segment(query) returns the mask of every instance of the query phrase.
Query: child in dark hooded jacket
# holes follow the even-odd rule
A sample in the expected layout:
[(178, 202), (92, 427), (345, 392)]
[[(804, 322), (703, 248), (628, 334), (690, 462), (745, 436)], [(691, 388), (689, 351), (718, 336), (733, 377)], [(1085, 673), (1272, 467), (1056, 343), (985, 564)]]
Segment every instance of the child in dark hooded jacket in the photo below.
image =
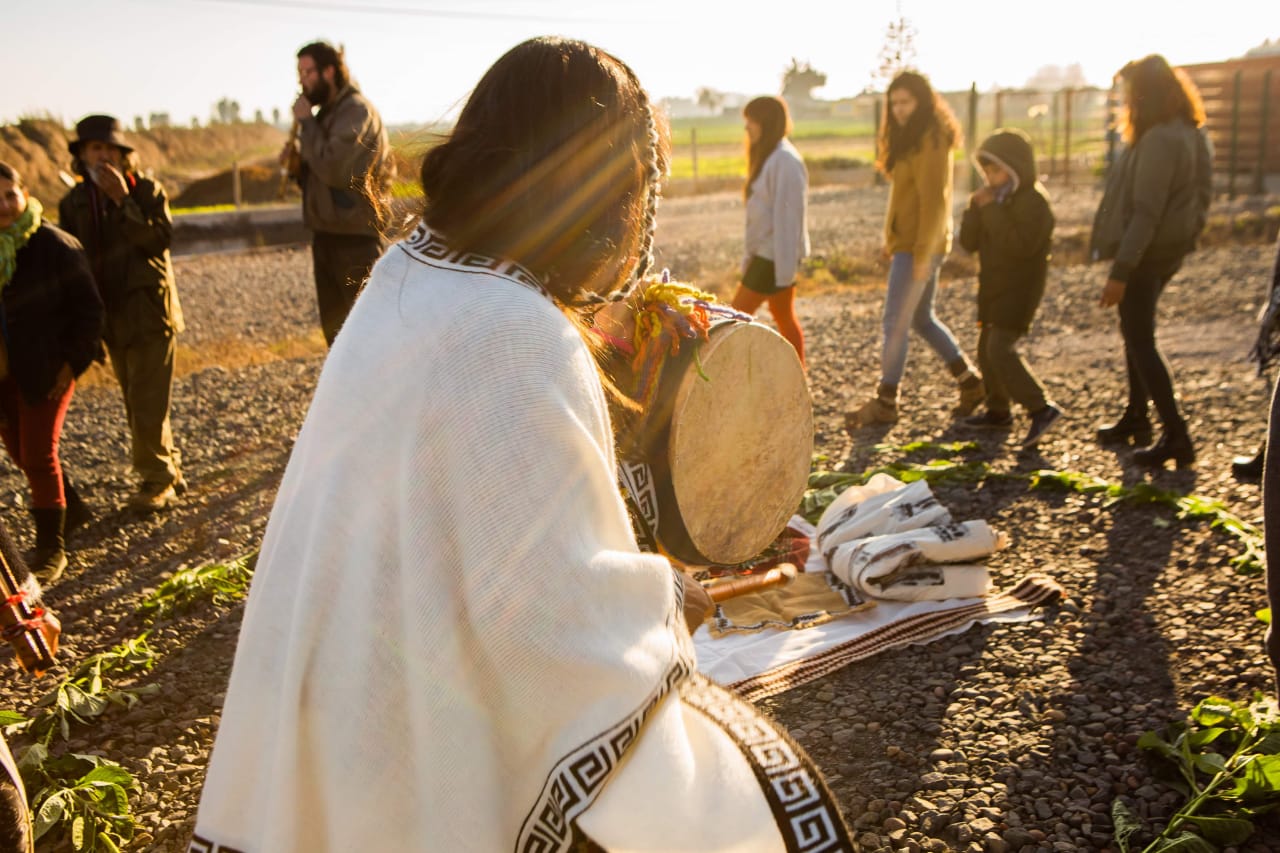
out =
[(980, 369), (986, 384), (986, 410), (964, 420), (968, 426), (1002, 428), (1012, 425), (1011, 404), (1015, 402), (1027, 409), (1031, 422), (1021, 447), (1030, 449), (1063, 415), (1062, 410), (1048, 400), (1044, 387), (1017, 350), (1017, 342), (1028, 332), (1044, 292), (1054, 219), (1047, 192), (1037, 180), (1035, 158), (1029, 137), (1018, 129), (1000, 129), (983, 142), (975, 157), (987, 184), (973, 193), (962, 219), (959, 240), (964, 249), (978, 253), (980, 265), (978, 303), (978, 317), (981, 328), (978, 349)]

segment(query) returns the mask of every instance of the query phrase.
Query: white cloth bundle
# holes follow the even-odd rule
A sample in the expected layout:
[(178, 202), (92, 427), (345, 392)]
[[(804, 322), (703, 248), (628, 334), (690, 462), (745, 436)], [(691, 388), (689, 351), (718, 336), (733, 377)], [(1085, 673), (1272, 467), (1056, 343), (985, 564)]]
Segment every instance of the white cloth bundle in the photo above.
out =
[(818, 523), (817, 547), (829, 564), (837, 545), (872, 535), (901, 532), (936, 524), (947, 524), (951, 519), (949, 511), (935, 498), (926, 480), (918, 480), (908, 485), (887, 474), (877, 473), (864, 485), (851, 487), (842, 492), (823, 513)]
[(942, 599), (983, 595), (990, 589), (990, 579), (983, 565), (952, 565), (956, 563), (982, 559), (1004, 546), (1004, 537), (982, 520), (938, 525), (868, 537), (847, 542), (837, 547), (829, 562), (831, 570), (843, 581), (869, 596), (899, 600)]

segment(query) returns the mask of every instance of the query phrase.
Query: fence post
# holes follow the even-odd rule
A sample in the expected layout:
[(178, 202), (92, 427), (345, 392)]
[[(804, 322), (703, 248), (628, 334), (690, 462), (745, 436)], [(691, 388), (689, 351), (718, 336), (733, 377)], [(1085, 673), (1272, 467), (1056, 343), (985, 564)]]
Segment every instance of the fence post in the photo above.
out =
[(1069, 186), (1071, 173), (1071, 137), (1074, 88), (1067, 87), (1064, 91), (1064, 98), (1065, 102), (1064, 113), (1063, 173), (1064, 185)]
[(693, 178), (694, 194), (698, 194), (698, 159), (697, 136), (697, 131), (696, 127), (690, 127), (691, 147), (692, 174)]
[(980, 184), (980, 180), (974, 160), (973, 155), (976, 149), (977, 143), (978, 101), (979, 97), (976, 82), (971, 84), (968, 107), (968, 117), (966, 139), (966, 158), (970, 164), (969, 173), (969, 188), (971, 192), (976, 190)]
[(1229, 152), (1228, 199), (1235, 199), (1235, 179), (1238, 162), (1240, 106), (1242, 83), (1242, 70), (1237, 70), (1234, 75), (1233, 82), (1233, 93), (1231, 119), (1231, 130)]
[(1255, 174), (1254, 193), (1262, 195), (1265, 191), (1265, 179), (1268, 163), (1268, 137), (1270, 90), (1271, 77), (1273, 69), (1267, 69), (1263, 74), (1260, 114), (1260, 129), (1258, 143), (1258, 161)]
[(878, 156), (878, 143), (882, 124), (883, 116), (884, 102), (879, 98), (874, 100), (873, 109), (873, 125), (874, 129), (873, 144), (873, 158), (874, 186), (883, 186), (886, 182), (885, 177), (879, 168), (875, 168), (875, 161)]
[(994, 127), (999, 128), (1003, 126), (1003, 110), (1004, 90), (997, 89), (995, 93), (994, 112)]
[(1049, 157), (1049, 173), (1052, 178), (1057, 176), (1057, 148), (1059, 128), (1059, 91), (1054, 91), (1051, 96), (1050, 107), (1050, 134)]
[(238, 210), (241, 206), (242, 201), (241, 182), (241, 174), (238, 160), (234, 160), (232, 166), (232, 197), (233, 206)]

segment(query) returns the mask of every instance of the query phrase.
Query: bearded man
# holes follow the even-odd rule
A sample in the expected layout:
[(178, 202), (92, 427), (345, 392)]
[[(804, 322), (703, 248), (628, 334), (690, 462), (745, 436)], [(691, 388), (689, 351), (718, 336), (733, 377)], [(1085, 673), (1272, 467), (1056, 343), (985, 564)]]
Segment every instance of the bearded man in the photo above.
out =
[(281, 163), (295, 175), (303, 193), (303, 224), (313, 232), (312, 254), (319, 315), (326, 342), (331, 346), (372, 266), (386, 246), (380, 230), (391, 177), (388, 137), (378, 112), (352, 83), (342, 51), (323, 41), (306, 45), (297, 52), (297, 73), (302, 92), (291, 107), (297, 132), (280, 154)]

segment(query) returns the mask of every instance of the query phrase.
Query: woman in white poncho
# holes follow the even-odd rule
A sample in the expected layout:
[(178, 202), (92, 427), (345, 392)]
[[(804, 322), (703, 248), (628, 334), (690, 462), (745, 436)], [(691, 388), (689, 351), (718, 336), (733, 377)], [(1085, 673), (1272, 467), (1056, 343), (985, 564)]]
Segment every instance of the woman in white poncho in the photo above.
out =
[(650, 262), (658, 183), (667, 163), (667, 139), (633, 73), (618, 60), (579, 41), (536, 38), (509, 51), (479, 82), (449, 139), (426, 155), (421, 171), (427, 207), (416, 231), (381, 258), (329, 355), (277, 497), (253, 583), (191, 850), (256, 851), (566, 851), (584, 837), (612, 851), (854, 850), (830, 794), (799, 748), (753, 709), (696, 675), (687, 620), (696, 626), (708, 606), (704, 593), (660, 556), (639, 553), (614, 478), (614, 453), (606, 395), (584, 332), (588, 308), (620, 298)]

